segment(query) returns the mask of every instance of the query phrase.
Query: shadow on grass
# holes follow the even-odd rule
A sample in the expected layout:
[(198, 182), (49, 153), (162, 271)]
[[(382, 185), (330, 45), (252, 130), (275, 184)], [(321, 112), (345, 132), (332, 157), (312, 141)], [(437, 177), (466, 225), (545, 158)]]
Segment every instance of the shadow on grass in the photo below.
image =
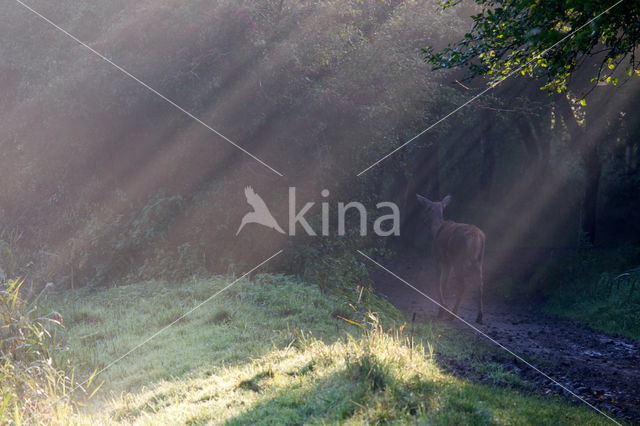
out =
[[(398, 381), (392, 376), (383, 375), (379, 378), (374, 371), (359, 371), (348, 367), (331, 375), (302, 384), (295, 384), (279, 391), (269, 399), (258, 403), (243, 413), (225, 422), (227, 426), (250, 424), (323, 424), (350, 421), (367, 424), (408, 423), (485, 425), (490, 424), (606, 424), (606, 420), (584, 409), (567, 406), (554, 399), (531, 398), (508, 390), (460, 382), (426, 380), (415, 377), (406, 381)], [(216, 419), (203, 417), (189, 419), (188, 424), (204, 423)], [(253, 392), (268, 392), (268, 390), (253, 388)]]

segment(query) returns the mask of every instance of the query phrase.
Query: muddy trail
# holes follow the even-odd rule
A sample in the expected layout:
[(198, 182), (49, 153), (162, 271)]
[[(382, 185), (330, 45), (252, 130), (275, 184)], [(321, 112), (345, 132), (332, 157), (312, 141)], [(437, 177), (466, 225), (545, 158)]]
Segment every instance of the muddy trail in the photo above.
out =
[[(491, 285), (505, 275), (522, 280), (526, 279), (540, 253), (525, 253), (516, 260), (512, 256), (499, 267), (492, 265), (491, 255), (487, 259), (487, 277), (485, 287), (485, 307), (484, 326), (473, 323), (477, 313), (475, 294), (467, 294), (461, 305), (458, 314), (495, 340), (523, 358), (600, 410), (629, 421), (640, 423), (640, 341), (615, 335), (608, 335), (571, 320), (533, 310), (531, 306), (505, 301)], [(372, 269), (376, 290), (403, 311), (423, 321), (436, 321), (437, 305), (386, 272)], [(400, 255), (394, 260), (384, 263), (387, 268), (436, 300), (437, 281), (434, 264), (421, 255)], [(502, 349), (499, 355), (484, 356), (480, 361), (500, 364), (504, 370), (514, 373), (528, 385), (521, 390), (546, 394), (562, 394), (575, 403), (582, 403), (563, 389)], [(449, 358), (443, 354), (437, 354), (440, 364), (453, 374), (475, 380), (490, 381), (474, 370), (473, 363)], [(490, 342), (459, 320), (448, 321), (455, 328)]]

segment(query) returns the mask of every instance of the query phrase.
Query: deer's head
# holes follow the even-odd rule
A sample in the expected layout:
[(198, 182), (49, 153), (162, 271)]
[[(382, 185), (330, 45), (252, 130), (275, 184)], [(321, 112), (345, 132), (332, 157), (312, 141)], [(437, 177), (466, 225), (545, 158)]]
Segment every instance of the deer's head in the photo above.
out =
[(438, 230), (444, 221), (443, 216), (444, 208), (448, 205), (451, 200), (451, 196), (449, 195), (445, 196), (441, 201), (432, 201), (416, 193), (417, 200), (421, 207), (422, 211), (422, 218), (434, 233)]

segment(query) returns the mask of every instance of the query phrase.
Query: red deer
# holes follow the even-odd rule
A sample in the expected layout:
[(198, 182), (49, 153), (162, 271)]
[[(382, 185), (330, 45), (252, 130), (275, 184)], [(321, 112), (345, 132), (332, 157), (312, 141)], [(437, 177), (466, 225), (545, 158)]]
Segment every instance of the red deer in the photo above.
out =
[(440, 317), (450, 317), (441, 306), (447, 307), (445, 295), (447, 284), (452, 273), (461, 281), (457, 297), (452, 312), (456, 313), (469, 281), (478, 288), (478, 313), (475, 321), (482, 325), (483, 315), (482, 291), (483, 287), (483, 265), (485, 238), (484, 232), (474, 225), (458, 223), (443, 219), (443, 211), (452, 199), (449, 194), (441, 201), (432, 201), (418, 194), (417, 199), (422, 208), (423, 217), (431, 232), (433, 252), (436, 258), (438, 269), (440, 309), (438, 315)]

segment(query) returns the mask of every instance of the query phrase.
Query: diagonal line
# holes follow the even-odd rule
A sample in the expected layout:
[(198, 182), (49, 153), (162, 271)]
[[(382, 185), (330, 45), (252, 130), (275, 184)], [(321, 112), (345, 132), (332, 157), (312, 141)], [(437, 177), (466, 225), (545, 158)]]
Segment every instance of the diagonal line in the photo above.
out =
[(408, 286), (447, 312), (455, 317), (478, 333), (492, 342), (543, 376), (557, 385), (585, 404), (616, 424), (621, 425), (620, 423), (590, 403), (562, 384), (551, 377), (546, 373), (542, 371), (517, 354), (512, 351), (499, 342), (494, 339), (466, 320), (450, 310), (445, 306), (435, 300), (402, 278), (359, 250), (357, 252), (382, 269)]
[[(140, 348), (177, 323), (216, 297), (220, 294), (234, 285), (245, 277), (271, 260), (282, 253), (282, 249), (277, 252), (254, 267), (223, 288), (189, 310), (158, 331), (153, 334), (116, 359), (111, 362), (106, 366), (96, 372), (89, 378), (74, 387), (69, 394), (71, 394), (85, 384), (100, 374), (125, 358), (132, 353)], [(53, 403), (58, 402), (61, 398)]]
[(97, 56), (111, 65), (125, 75), (138, 83), (171, 105), (186, 115), (200, 124), (252, 158), (282, 178), (284, 175), (244, 148), (231, 140), (227, 137), (166, 96), (138, 78), (122, 67), (111, 60), (55, 23), (37, 11), (27, 4), (20, 0), (14, 0), (20, 5), (34, 14), (44, 21), (63, 33), (70, 38), (90, 51)]
[(579, 31), (624, 1), (620, 0), (608, 8), (555, 43), (538, 54), (532, 59), (508, 74), (489, 83), (488, 87), (453, 110), (419, 133), (415, 136), (399, 146), (360, 172), (356, 176), (358, 177), (388, 158), (433, 128), (473, 102), (506, 80), (546, 54), (546, 53), (565, 41), (572, 37)]

